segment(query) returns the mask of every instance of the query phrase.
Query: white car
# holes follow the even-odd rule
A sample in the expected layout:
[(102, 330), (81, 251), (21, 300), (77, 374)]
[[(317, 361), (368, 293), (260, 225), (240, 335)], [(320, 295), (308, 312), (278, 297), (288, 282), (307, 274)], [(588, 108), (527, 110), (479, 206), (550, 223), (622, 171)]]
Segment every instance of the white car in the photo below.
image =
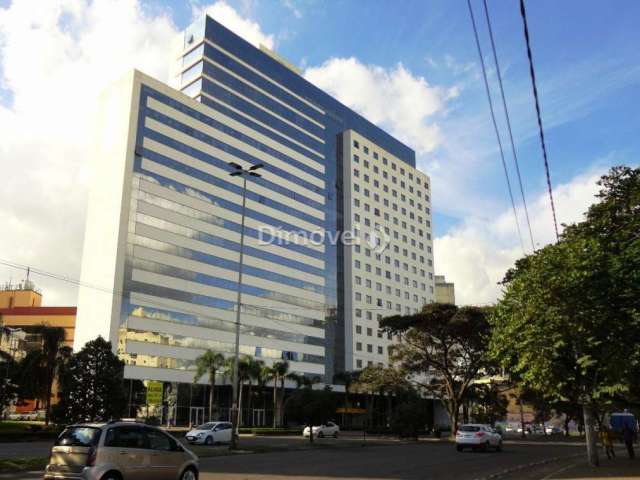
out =
[(486, 451), (490, 448), (494, 448), (498, 452), (502, 450), (502, 436), (494, 429), (491, 426), (482, 424), (464, 424), (458, 427), (456, 434), (456, 449), (460, 452), (467, 447), (473, 450), (479, 450)]
[(229, 422), (209, 422), (196, 427), (189, 431), (185, 436), (186, 440), (191, 444), (196, 444), (213, 445), (216, 443), (226, 443), (231, 442), (232, 434), (232, 424)]
[[(319, 426), (313, 426), (313, 435), (318, 438), (331, 437), (337, 438), (339, 434), (340, 429), (334, 422), (328, 422)], [(303, 437), (310, 437), (310, 428), (306, 427), (303, 431)]]

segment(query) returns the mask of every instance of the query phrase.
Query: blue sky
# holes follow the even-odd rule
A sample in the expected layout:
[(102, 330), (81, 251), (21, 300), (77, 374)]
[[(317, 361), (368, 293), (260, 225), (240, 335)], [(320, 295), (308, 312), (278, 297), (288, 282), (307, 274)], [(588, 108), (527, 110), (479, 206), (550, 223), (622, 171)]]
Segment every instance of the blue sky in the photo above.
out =
[[(462, 144), (466, 155), (474, 157), (466, 186), (472, 189), (474, 202), (480, 209), (508, 208), (508, 199), (485, 96), (466, 2), (441, 0), (392, 2), (388, 1), (272, 1), (228, 1), (238, 12), (258, 23), (264, 32), (275, 36), (277, 52), (302, 68), (320, 65), (329, 59), (354, 57), (364, 64), (391, 68), (400, 63), (415, 76), (424, 78), (430, 85), (446, 87), (460, 86), (460, 94), (430, 121), (438, 123), (448, 141)], [(638, 106), (640, 102), (640, 30), (637, 26), (640, 10), (640, 2), (562, 1), (539, 0), (528, 2), (528, 17), (554, 185), (564, 183), (593, 166), (636, 162), (640, 146)], [(535, 197), (546, 189), (541, 152), (536, 128), (521, 17), (517, 0), (488, 1), (527, 196)], [(440, 236), (463, 220), (468, 211), (467, 207), (448, 204), (436, 209), (435, 233)], [(494, 100), (499, 101), (482, 2), (475, 0), (473, 4), (480, 31), (485, 60), (490, 69)], [(178, 28), (187, 25), (191, 19), (191, 9), (181, 1), (168, 4)], [(418, 159), (427, 172), (430, 161), (457, 162), (443, 146)], [(498, 120), (503, 121), (501, 104), (497, 102)], [(505, 152), (512, 170), (511, 156), (508, 147)]]
[[(305, 76), (416, 149), (419, 167), (432, 177), (436, 272), (453, 280), (461, 303), (493, 302), (501, 293), (496, 283), (521, 253), (483, 86), (466, 0), (214, 0), (204, 1), (94, 0), (0, 0), (0, 132), (0, 160), (10, 181), (0, 193), (0, 220), (10, 234), (0, 237), (0, 252), (13, 261), (78, 278), (84, 229), (88, 179), (86, 159), (91, 155), (91, 123), (101, 89), (133, 67), (168, 81), (169, 41), (193, 20), (195, 12), (218, 12), (220, 22), (235, 24), (241, 34), (271, 41), (278, 53), (300, 68)], [(633, 0), (600, 1), (574, 0), (528, 0), (527, 11), (559, 222), (576, 222), (593, 200), (595, 180), (613, 164), (638, 165), (640, 145), (640, 48), (640, 2)], [(488, 0), (536, 243), (541, 246), (554, 239), (531, 89), (518, 0)], [(519, 198), (481, 0), (472, 0), (515, 194)], [(75, 289), (42, 279), (48, 304), (75, 304)], [(0, 279), (19, 278), (21, 273), (0, 269)], [(523, 232), (522, 210), (518, 200)]]

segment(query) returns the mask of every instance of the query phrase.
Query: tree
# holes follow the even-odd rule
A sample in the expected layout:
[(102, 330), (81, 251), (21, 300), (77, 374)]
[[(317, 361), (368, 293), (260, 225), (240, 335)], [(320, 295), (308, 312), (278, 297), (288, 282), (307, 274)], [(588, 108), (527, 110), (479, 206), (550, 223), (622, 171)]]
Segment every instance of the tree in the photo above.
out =
[(594, 415), (616, 399), (633, 397), (633, 391), (630, 387), (640, 368), (640, 230), (640, 169), (616, 167), (600, 180), (599, 202), (590, 207), (583, 222), (566, 227), (558, 243), (546, 247), (516, 262), (515, 267), (506, 273), (504, 281), (505, 291), (490, 320), (493, 327), (491, 350), (494, 358), (517, 375), (525, 386), (540, 392), (551, 400), (582, 404), (589, 460), (592, 465), (598, 464), (593, 427)]
[(349, 418), (345, 414), (349, 409), (351, 407), (350, 402), (350, 397), (352, 385), (357, 381), (361, 371), (343, 371), (335, 373), (333, 379), (334, 383), (344, 385), (344, 410), (342, 416), (342, 426), (345, 427), (345, 418)]
[(496, 422), (504, 418), (507, 412), (508, 399), (497, 385), (491, 384), (474, 384), (472, 387), (473, 404), (471, 409), (471, 413), (476, 423), (485, 423), (494, 426)]
[(216, 375), (225, 364), (225, 357), (221, 353), (210, 350), (207, 350), (196, 359), (196, 372), (194, 376), (194, 383), (196, 383), (203, 375), (208, 374), (210, 388), (209, 393), (209, 399), (208, 414), (209, 421), (213, 421), (213, 414), (215, 399)]
[(310, 442), (313, 443), (313, 426), (320, 425), (325, 422), (331, 420), (336, 411), (338, 402), (334, 393), (328, 387), (323, 390), (314, 390), (306, 388), (295, 391), (288, 400), (287, 407), (287, 413), (288, 417), (305, 425), (310, 427)]
[(472, 307), (459, 308), (455, 305), (434, 303), (424, 306), (421, 312), (412, 315), (387, 317), (380, 322), (381, 328), (389, 333), (401, 335), (402, 341), (391, 348), (391, 359), (408, 373), (411, 383), (420, 388), (438, 395), (446, 408), (454, 436), (457, 429), (459, 410), (468, 393), (470, 385), (483, 372), (487, 372), (490, 366), (487, 356), (487, 346), (489, 338), (489, 326), (487, 320), (488, 310), (484, 308)]
[(391, 414), (390, 423), (391, 428), (398, 436), (418, 439), (419, 433), (424, 430), (428, 420), (427, 412), (423, 401), (414, 393), (406, 400), (398, 404)]
[[(5, 409), (6, 408), (13, 403), (18, 396), (19, 390), (18, 378), (19, 374), (18, 364), (10, 354), (4, 351), (0, 350), (0, 420)], [(11, 335), (10, 330), (5, 327), (1, 327), (0, 335)]]
[(65, 335), (65, 330), (60, 327), (51, 327), (44, 324), (36, 326), (32, 329), (33, 333), (37, 334), (40, 338), (41, 345), (32, 358), (34, 369), (40, 369), (39, 374), (44, 381), (42, 393), (45, 404), (45, 424), (48, 425), (50, 420), (52, 391), (57, 372), (57, 367), (61, 349), (64, 345)]
[(54, 417), (60, 422), (68, 423), (94, 421), (106, 421), (113, 419), (120, 418), (126, 409), (126, 393), (124, 385), (124, 363), (112, 351), (111, 343), (99, 337), (87, 343), (80, 352), (72, 355), (68, 359), (61, 377), (60, 386), (60, 401), (54, 409)]
[[(284, 382), (289, 370), (289, 364), (285, 361), (281, 361), (277, 362), (274, 362), (271, 368), (271, 376), (273, 380), (273, 406), (274, 410), (273, 423), (273, 428), (275, 428), (282, 425), (283, 414), (282, 407), (284, 399)], [(278, 385), (279, 381), (281, 386), (281, 394), (278, 396)]]

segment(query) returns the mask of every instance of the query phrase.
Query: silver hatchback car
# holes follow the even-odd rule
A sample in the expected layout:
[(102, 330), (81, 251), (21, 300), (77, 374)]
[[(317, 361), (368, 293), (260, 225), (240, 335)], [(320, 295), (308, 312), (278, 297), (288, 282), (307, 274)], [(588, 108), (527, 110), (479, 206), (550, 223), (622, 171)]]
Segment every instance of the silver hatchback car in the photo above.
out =
[(198, 458), (171, 435), (158, 428), (134, 422), (110, 422), (99, 424), (88, 423), (69, 426), (58, 437), (51, 451), (50, 461), (45, 470), (44, 480), (198, 480)]

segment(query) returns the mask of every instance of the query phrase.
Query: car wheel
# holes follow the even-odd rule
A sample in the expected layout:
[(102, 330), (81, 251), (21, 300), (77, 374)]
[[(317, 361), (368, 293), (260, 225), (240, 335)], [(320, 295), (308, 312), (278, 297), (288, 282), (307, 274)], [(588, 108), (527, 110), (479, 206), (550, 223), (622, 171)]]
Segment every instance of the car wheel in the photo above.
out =
[(317, 436), (319, 438), (324, 438), (324, 434), (323, 432), (319, 432)]
[(336, 431), (333, 435), (334, 438), (338, 438), (339, 434), (340, 433)]
[(108, 472), (108, 473), (104, 475), (101, 479), (102, 480), (122, 480), (122, 477), (116, 472)]
[(214, 442), (213, 437), (209, 436), (205, 438), (205, 445), (210, 446), (214, 444)]
[(180, 480), (197, 480), (198, 476), (197, 472), (194, 468), (190, 467), (183, 472), (180, 478)]
[(461, 445), (456, 445), (456, 449), (458, 452), (462, 452), (463, 450), (463, 446)]
[(482, 450), (483, 452), (487, 452), (489, 448), (490, 444), (488, 441), (483, 445)]
[(499, 452), (503, 451), (502, 450), (502, 441), (499, 441), (496, 447), (496, 451)]

